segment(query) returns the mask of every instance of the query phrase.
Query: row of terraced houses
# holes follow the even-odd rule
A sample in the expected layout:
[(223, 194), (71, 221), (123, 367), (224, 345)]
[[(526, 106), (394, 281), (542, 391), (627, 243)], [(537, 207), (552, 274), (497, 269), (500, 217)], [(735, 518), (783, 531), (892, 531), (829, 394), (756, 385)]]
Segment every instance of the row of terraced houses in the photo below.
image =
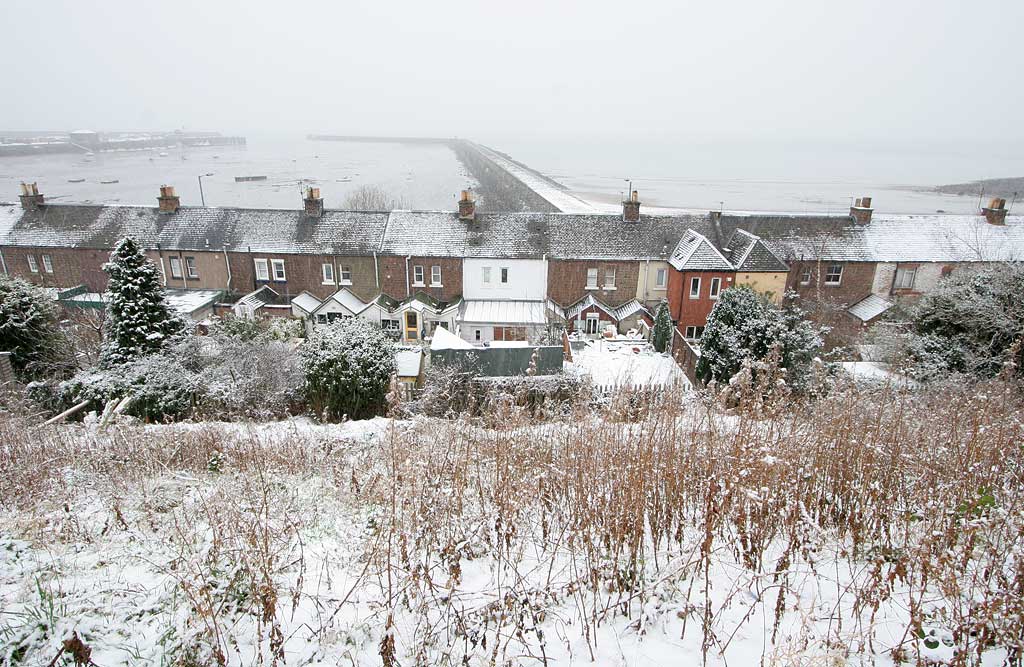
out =
[(500, 213), (478, 211), (472, 196), (464, 192), (456, 211), (359, 212), (328, 209), (316, 188), (307, 190), (300, 210), (184, 207), (172, 187), (161, 187), (156, 206), (50, 204), (34, 184), (25, 184), (18, 205), (0, 205), (0, 270), (64, 293), (67, 300), (85, 302), (103, 292), (107, 278), (102, 268), (116, 242), (129, 235), (142, 245), (160, 271), (166, 289), (196, 317), (230, 309), (243, 316), (300, 316), (312, 327), (339, 317), (367, 317), (406, 341), (427, 339), (441, 325), (468, 341), (535, 340), (560, 327), (590, 335), (649, 328), (657, 305), (667, 301), (680, 338), (697, 340), (719, 295), (732, 286), (747, 285), (778, 300), (791, 289), (854, 329), (874, 321), (894, 305), (926, 292), (951, 273), (1024, 258), (1024, 220), (1007, 214), (1005, 201), (996, 199), (976, 215), (876, 215), (867, 196), (841, 216), (735, 214), (647, 215), (634, 191), (618, 214)]

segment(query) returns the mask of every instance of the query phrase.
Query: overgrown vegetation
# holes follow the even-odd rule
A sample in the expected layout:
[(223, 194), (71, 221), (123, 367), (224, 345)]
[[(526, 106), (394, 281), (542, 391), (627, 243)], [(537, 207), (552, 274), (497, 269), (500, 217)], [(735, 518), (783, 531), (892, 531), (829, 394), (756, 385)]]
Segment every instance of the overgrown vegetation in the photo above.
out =
[(56, 367), (62, 367), (67, 353), (64, 339), (59, 330), (59, 314), (54, 300), (45, 291), (21, 279), (0, 275), (0, 351), (10, 352), (13, 367), (20, 378), (27, 381), (52, 373)]
[(717, 401), (684, 402), (679, 395), (650, 396), (638, 420), (622, 420), (619, 404), (598, 410), (581, 406), (561, 421), (538, 425), (524, 408), (493, 406), (488, 417), (315, 427), (299, 422), (266, 432), (225, 425), (183, 428), (119, 425), (98, 433), (75, 426), (32, 430), (10, 417), (0, 422), (0, 503), (5, 511), (0, 586), (6, 603), (0, 629), (3, 654), (33, 664), (49, 662), (74, 631), (99, 664), (180, 659), (196, 664), (266, 664), (313, 661), (328, 664), (624, 664), (641, 655), (660, 665), (679, 658), (713, 664), (838, 664), (863, 662), (954, 665), (1021, 664), (1024, 630), (1024, 422), (1019, 384), (991, 382), (967, 389), (953, 383), (914, 393), (839, 387), (826, 401), (805, 401), (791, 411), (748, 409), (728, 413)]

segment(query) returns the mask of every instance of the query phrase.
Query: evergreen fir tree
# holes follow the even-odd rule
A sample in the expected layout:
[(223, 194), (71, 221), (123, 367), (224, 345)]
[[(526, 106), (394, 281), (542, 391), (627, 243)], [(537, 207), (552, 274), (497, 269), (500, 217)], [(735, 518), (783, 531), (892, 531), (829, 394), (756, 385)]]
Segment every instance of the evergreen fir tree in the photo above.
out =
[(745, 286), (724, 290), (707, 320), (704, 332), (700, 340), (701, 356), (696, 368), (697, 377), (703, 382), (727, 382), (742, 368), (744, 360), (762, 361), (777, 349), (780, 365), (788, 371), (789, 383), (797, 390), (803, 390), (813, 360), (823, 348), (822, 331), (817, 329), (803, 317), (803, 313), (794, 307), (781, 308), (768, 301), (766, 297)]
[(657, 352), (662, 353), (667, 350), (671, 339), (673, 326), (667, 303), (663, 301), (659, 306), (656, 314), (652, 336), (652, 344)]
[(139, 246), (130, 238), (124, 238), (118, 244), (103, 268), (110, 276), (105, 297), (107, 307), (101, 365), (108, 368), (127, 362), (163, 348), (171, 336), (183, 330), (183, 322), (170, 311), (154, 265), (147, 259)]

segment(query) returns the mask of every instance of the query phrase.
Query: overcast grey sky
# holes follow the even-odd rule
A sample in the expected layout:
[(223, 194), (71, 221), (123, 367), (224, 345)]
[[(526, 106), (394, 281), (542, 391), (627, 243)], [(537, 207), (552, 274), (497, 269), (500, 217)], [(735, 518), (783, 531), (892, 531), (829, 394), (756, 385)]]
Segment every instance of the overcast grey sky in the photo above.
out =
[(584, 136), (658, 134), (677, 139), (927, 143), (967, 147), (985, 145), (1024, 146), (1022, 125), (1024, 53), (1015, 39), (1024, 23), (1024, 3), (1019, 0), (833, 2), (826, 0), (771, 2), (561, 2), (391, 2), (137, 1), (2, 3), (0, 51), (6, 82), (0, 129), (212, 129), (247, 133), (269, 131), (498, 137), (527, 133)]

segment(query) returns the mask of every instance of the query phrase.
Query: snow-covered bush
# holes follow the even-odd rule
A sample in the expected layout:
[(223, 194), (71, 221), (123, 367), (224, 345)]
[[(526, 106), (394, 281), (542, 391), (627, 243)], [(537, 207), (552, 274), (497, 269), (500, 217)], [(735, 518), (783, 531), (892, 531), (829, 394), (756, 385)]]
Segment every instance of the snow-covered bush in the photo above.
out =
[(906, 353), (911, 362), (910, 373), (918, 379), (932, 379), (948, 373), (964, 373), (987, 378), (999, 374), (1008, 363), (1015, 364), (1014, 374), (1024, 374), (1024, 351), (1019, 343), (1024, 337), (1024, 265), (1014, 264), (1001, 266), (976, 273), (955, 274), (942, 281), (936, 290), (923, 297), (911, 314), (911, 331), (907, 339)]
[(673, 327), (671, 317), (667, 303), (663, 301), (658, 307), (656, 314), (652, 335), (652, 344), (657, 352), (661, 353), (665, 352), (668, 347), (671, 340)]
[(297, 319), (278, 317), (255, 319), (228, 315), (222, 318), (217, 319), (210, 329), (211, 335), (220, 334), (243, 340), (278, 341), (284, 341), (304, 337), (305, 331), (302, 321)]
[[(728, 383), (742, 368), (745, 360), (762, 361), (772, 355), (778, 360), (778, 366), (786, 371), (784, 380), (794, 391), (807, 391), (813, 362), (823, 347), (822, 331), (803, 318), (803, 313), (793, 305), (782, 309), (748, 287), (732, 287), (724, 291), (709, 316), (700, 342), (701, 356), (696, 368), (697, 377), (704, 382)], [(758, 371), (756, 367), (750, 366), (755, 377)]]
[(62, 383), (59, 388), (67, 406), (86, 400), (90, 401), (92, 409), (101, 410), (110, 402), (128, 398), (125, 413), (150, 421), (159, 421), (179, 417), (189, 413), (201, 396), (202, 389), (194, 372), (186, 367), (170, 352), (150, 355), (124, 363), (115, 369), (93, 369), (81, 372), (73, 378)]
[(163, 348), (171, 337), (182, 330), (184, 324), (169, 308), (154, 265), (147, 259), (139, 246), (130, 238), (124, 238), (117, 244), (108, 262), (102, 268), (110, 275), (105, 298), (107, 302), (107, 316), (104, 323), (104, 340), (100, 364), (106, 367), (113, 367)]
[(395, 371), (395, 345), (382, 329), (361, 318), (346, 318), (316, 329), (313, 335), (301, 348), (300, 355), (304, 378), (304, 393), (315, 412), (328, 419), (359, 419), (375, 416), (383, 411), (390, 383)]
[(64, 356), (66, 351), (59, 328), (59, 314), (53, 299), (41, 289), (23, 280), (0, 275), (0, 351), (11, 352), (12, 365), (20, 377), (27, 379), (39, 377), (49, 371), (55, 361)]

